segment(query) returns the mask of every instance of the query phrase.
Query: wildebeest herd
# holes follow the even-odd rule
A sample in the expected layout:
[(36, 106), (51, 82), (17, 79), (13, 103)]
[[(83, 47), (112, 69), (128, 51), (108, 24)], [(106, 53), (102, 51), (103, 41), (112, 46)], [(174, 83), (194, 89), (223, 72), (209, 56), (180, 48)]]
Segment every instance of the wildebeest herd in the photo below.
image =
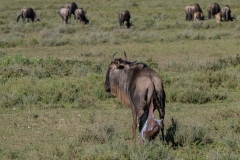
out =
[[(74, 1), (63, 6), (59, 9), (57, 13), (58, 13), (63, 23), (68, 24), (68, 20), (71, 18), (71, 14), (73, 14), (76, 21), (78, 21), (83, 24), (89, 24), (89, 20), (86, 17), (86, 11), (83, 10), (83, 8), (78, 8), (77, 4)], [(218, 3), (210, 4), (207, 8), (208, 15), (208, 19), (210, 19), (215, 16), (217, 23), (221, 21), (231, 21), (234, 19), (231, 15), (231, 11), (229, 6), (227, 5), (221, 8), (220, 7)], [(206, 19), (199, 4), (194, 4), (196, 5), (189, 5), (185, 7), (186, 20), (189, 21), (195, 21), (206, 20)], [(25, 8), (21, 10), (20, 14), (17, 18), (17, 23), (19, 20), (21, 16), (23, 20), (24, 23), (26, 18), (27, 18), (29, 22), (29, 18), (34, 22), (40, 21), (35, 12), (32, 8)], [(125, 21), (126, 21), (126, 25), (128, 29), (129, 28), (134, 25), (130, 22), (130, 20), (131, 16), (129, 11), (125, 10), (118, 13), (118, 18), (120, 26), (123, 26)]]
[[(105, 81), (105, 91), (109, 92), (119, 98), (120, 102), (131, 107), (132, 115), (133, 119), (132, 128), (132, 140), (136, 140), (137, 118), (139, 119), (139, 131), (141, 134), (142, 139), (146, 139), (151, 140), (156, 138), (157, 134), (161, 131), (162, 140), (164, 140), (164, 127), (165, 105), (165, 101), (166, 97), (164, 89), (162, 80), (155, 71), (143, 63), (139, 63), (128, 61), (124, 51), (125, 59), (119, 58), (114, 58), (115, 54), (113, 55), (112, 60), (108, 68)], [(67, 25), (72, 13), (74, 15), (74, 19), (78, 22), (85, 24), (89, 24), (89, 21), (86, 17), (86, 11), (83, 10), (83, 8), (79, 8), (75, 2), (73, 2), (61, 7), (58, 11), (58, 13), (62, 21)], [(207, 7), (208, 19), (215, 17), (217, 22), (224, 21), (232, 21), (231, 12), (230, 7), (227, 5), (222, 8), (221, 9), (218, 3), (214, 3)], [(206, 19), (199, 4), (191, 5), (185, 7), (186, 21), (198, 21)], [(17, 18), (17, 23), (19, 20), (21, 16), (24, 22), (26, 18), (34, 22), (40, 21), (36, 14), (32, 8), (21, 9), (21, 11)], [(120, 26), (123, 26), (126, 20), (127, 29), (134, 25), (130, 21), (131, 16), (129, 11), (125, 10), (118, 13), (118, 18)], [(154, 110), (157, 110), (159, 115), (160, 120), (154, 119)]]
[[(71, 2), (60, 8), (57, 13), (58, 13), (61, 19), (61, 21), (65, 23), (65, 24), (69, 24), (68, 23), (69, 18), (71, 18), (71, 14), (75, 15), (74, 16), (74, 19), (80, 22), (80, 23), (87, 24), (89, 23), (89, 21), (86, 17), (86, 12), (82, 9), (84, 8), (78, 8), (77, 4), (75, 2)], [(29, 22), (29, 18), (34, 22), (40, 21), (40, 20), (37, 16), (35, 12), (32, 8), (25, 8), (21, 10), (20, 14), (17, 18), (17, 23), (19, 20), (21, 16), (23, 20), (24, 23), (26, 18), (27, 18)]]
[[(208, 19), (210, 19), (214, 17), (215, 16), (217, 24), (218, 23), (221, 21), (232, 21), (234, 19), (231, 15), (231, 11), (229, 6), (227, 5), (221, 8), (220, 7), (218, 3), (216, 3), (209, 5), (207, 8), (208, 15)], [(189, 21), (193, 21), (206, 20), (206, 19), (199, 4), (194, 4), (196, 5), (189, 5), (185, 7), (186, 20)]]
[[(83, 10), (83, 8), (78, 8), (77, 4), (74, 1), (63, 6), (59, 9), (57, 13), (59, 14), (61, 21), (65, 23), (66, 24), (68, 24), (68, 20), (71, 18), (71, 14), (73, 14), (76, 21), (78, 21), (83, 24), (89, 24), (89, 20), (86, 17), (86, 11)], [(17, 23), (19, 20), (21, 16), (23, 20), (24, 23), (26, 18), (28, 19), (28, 23), (29, 22), (29, 18), (34, 22), (40, 21), (35, 12), (32, 8), (25, 8), (21, 10), (20, 15), (18, 15), (17, 19)], [(134, 25), (130, 22), (131, 15), (130, 17), (130, 12), (127, 10), (119, 12), (118, 17), (120, 25), (120, 26), (124, 25), (125, 20), (127, 28), (129, 28)]]

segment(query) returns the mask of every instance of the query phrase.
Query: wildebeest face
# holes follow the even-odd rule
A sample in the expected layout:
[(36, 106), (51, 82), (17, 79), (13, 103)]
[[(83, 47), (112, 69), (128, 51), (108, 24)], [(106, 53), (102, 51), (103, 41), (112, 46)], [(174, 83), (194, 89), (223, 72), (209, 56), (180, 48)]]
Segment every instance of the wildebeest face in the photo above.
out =
[(131, 23), (126, 23), (126, 25), (128, 29), (132, 26), (134, 25)]
[(87, 18), (85, 21), (85, 24), (89, 24), (89, 20)]
[(35, 22), (39, 22), (41, 20), (38, 18), (33, 21)]

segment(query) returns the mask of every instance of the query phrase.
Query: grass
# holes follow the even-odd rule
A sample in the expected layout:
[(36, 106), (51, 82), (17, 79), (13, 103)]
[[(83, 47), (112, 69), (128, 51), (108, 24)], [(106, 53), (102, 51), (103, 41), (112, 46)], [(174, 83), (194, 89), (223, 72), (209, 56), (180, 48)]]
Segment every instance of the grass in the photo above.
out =
[[(186, 5), (193, 4), (192, 1), (186, 0), (180, 2), (170, 1), (165, 2), (153, 1), (147, 3), (143, 1), (118, 1), (106, 0), (99, 2), (82, 0), (76, 4), (87, 11), (87, 17), (90, 21), (89, 25), (76, 24), (75, 19), (71, 19), (69, 25), (61, 24), (56, 11), (67, 2), (61, 1), (51, 1), (43, 3), (38, 0), (22, 2), (14, 0), (3, 2), (0, 8), (0, 89), (0, 125), (0, 159), (7, 159), (238, 159), (240, 147), (237, 142), (240, 140), (239, 99), (240, 82), (239, 29), (240, 2), (236, 1), (228, 3), (236, 19), (232, 22), (216, 23), (214, 19), (200, 22), (186, 22), (183, 10)], [(125, 50), (130, 61), (144, 62), (154, 69), (162, 78), (167, 96), (165, 127), (166, 142), (162, 143), (158, 138), (152, 143), (143, 143), (139, 137), (136, 143), (131, 143), (131, 129), (132, 117), (130, 109), (121, 105), (117, 99), (104, 91), (105, 74), (113, 53), (118, 52), (117, 56), (122, 56)], [(24, 23), (20, 20), (17, 24), (16, 20), (21, 8), (30, 6), (33, 8), (41, 20), (39, 23)], [(131, 20), (134, 25), (129, 29), (119, 26), (117, 18), (118, 11), (129, 9), (131, 16)], [(199, 3), (206, 17), (206, 8), (209, 2), (205, 0)], [(218, 1), (221, 7), (227, 4), (223, 1)]]

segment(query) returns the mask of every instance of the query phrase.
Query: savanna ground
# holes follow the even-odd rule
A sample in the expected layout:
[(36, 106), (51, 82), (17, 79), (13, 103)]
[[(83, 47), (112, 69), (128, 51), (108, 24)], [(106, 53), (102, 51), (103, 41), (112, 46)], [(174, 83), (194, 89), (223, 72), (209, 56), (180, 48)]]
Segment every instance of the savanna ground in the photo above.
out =
[[(239, 0), (226, 1), (218, 0), (219, 6), (229, 5), (235, 18), (233, 22), (225, 22), (217, 24), (214, 19), (198, 22), (185, 22), (184, 7), (190, 4), (198, 3), (207, 17), (206, 6), (216, 1), (210, 2), (206, 0), (195, 2), (188, 0), (149, 1), (135, 0), (130, 2), (126, 0), (115, 1), (111, 0), (75, 1), (78, 5), (87, 11), (86, 17), (90, 19), (90, 24), (84, 26), (76, 23), (72, 17), (69, 25), (62, 24), (56, 11), (68, 1), (13, 0), (1, 2), (0, 10), (0, 125), (0, 159), (134, 159), (138, 160), (153, 159), (239, 159), (240, 155), (240, 53), (240, 4)], [(122, 106), (117, 99), (104, 91), (104, 85), (105, 75), (113, 53), (118, 52), (117, 56), (123, 56), (123, 51), (127, 53), (129, 60), (144, 62), (150, 66), (162, 77), (167, 96), (166, 103), (165, 132), (166, 140), (163, 144), (158, 138), (152, 143), (142, 143), (139, 137), (136, 143), (131, 143), (131, 126), (132, 122), (131, 111), (128, 107)], [(41, 21), (37, 23), (22, 23), (22, 19), (16, 24), (16, 19), (22, 7), (33, 7)], [(117, 16), (118, 12), (125, 9), (129, 10), (132, 16), (131, 20), (134, 26), (129, 29), (119, 27)]]

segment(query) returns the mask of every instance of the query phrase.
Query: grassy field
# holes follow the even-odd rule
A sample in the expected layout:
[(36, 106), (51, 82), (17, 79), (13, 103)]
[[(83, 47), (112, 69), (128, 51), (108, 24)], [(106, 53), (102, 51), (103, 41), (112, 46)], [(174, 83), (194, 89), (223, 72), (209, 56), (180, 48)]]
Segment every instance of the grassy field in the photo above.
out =
[[(207, 16), (206, 7), (213, 2), (205, 0), (194, 2), (188, 0), (172, 1), (161, 1), (153, 0), (148, 2), (140, 0), (134, 0), (130, 2), (126, 0), (116, 1), (111, 0), (91, 1), (83, 0), (74, 2), (87, 11), (86, 17), (90, 20), (90, 25), (81, 25), (76, 23), (73, 16), (68, 25), (62, 24), (56, 11), (68, 1), (58, 0), (48, 1), (32, 0), (22, 1), (13, 0), (1, 2), (0, 10), (0, 125), (0, 159), (113, 159), (130, 159), (134, 160), (155, 159), (185, 159), (238, 160), (240, 156), (240, 55), (240, 8), (240, 2), (236, 0), (226, 1), (218, 0), (218, 4), (222, 7), (228, 3), (235, 18), (232, 22), (216, 23), (215, 19), (198, 22), (185, 22), (184, 7), (198, 2), (205, 16)], [(130, 108), (121, 105), (117, 99), (104, 91), (104, 82), (107, 68), (111, 60), (111, 55), (118, 51), (117, 57), (122, 57), (125, 50), (129, 60), (143, 62), (152, 67), (163, 79), (166, 93), (166, 107), (165, 130), (166, 140), (163, 144), (158, 138), (152, 143), (143, 143), (139, 137), (136, 143), (131, 142), (131, 128), (132, 120)], [(16, 19), (23, 7), (33, 7), (41, 21), (36, 23), (23, 23), (21, 19), (17, 24)], [(118, 12), (126, 9), (131, 12), (131, 20), (134, 25), (129, 29), (118, 26)]]

